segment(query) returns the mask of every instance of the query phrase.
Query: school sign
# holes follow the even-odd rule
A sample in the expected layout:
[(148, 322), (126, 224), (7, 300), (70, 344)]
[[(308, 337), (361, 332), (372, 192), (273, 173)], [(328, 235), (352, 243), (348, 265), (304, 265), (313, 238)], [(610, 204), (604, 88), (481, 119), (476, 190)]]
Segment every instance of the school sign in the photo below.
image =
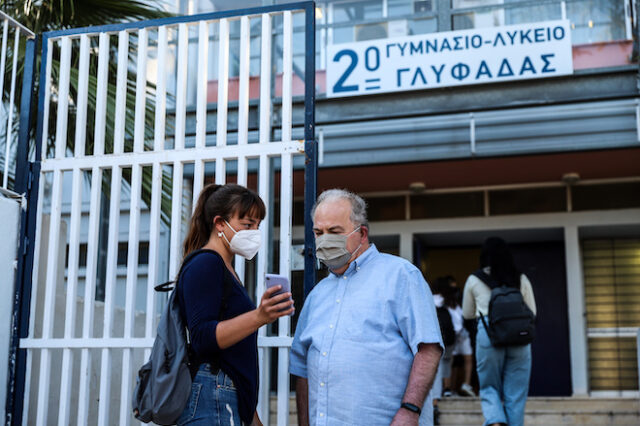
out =
[(328, 46), (327, 81), (327, 97), (339, 97), (453, 86), (549, 77), (573, 73), (571, 39), (568, 19), (529, 24), (437, 33), (335, 45)]

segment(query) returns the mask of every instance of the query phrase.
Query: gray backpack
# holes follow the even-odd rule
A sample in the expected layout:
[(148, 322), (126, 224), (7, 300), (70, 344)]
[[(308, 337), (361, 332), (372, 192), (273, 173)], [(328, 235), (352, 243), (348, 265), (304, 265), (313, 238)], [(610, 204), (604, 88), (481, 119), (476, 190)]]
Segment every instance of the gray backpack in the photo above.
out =
[[(133, 415), (139, 420), (146, 423), (151, 421), (160, 425), (174, 425), (186, 406), (191, 392), (192, 380), (192, 367), (189, 362), (190, 352), (190, 346), (187, 327), (181, 312), (176, 289), (184, 266), (194, 257), (203, 252), (217, 253), (211, 250), (202, 249), (191, 252), (183, 262), (176, 282), (168, 282), (155, 287), (155, 291), (172, 291), (165, 309), (158, 325), (157, 334), (148, 362), (139, 369), (137, 381), (132, 400)], [(223, 294), (223, 307), (225, 306), (226, 288)]]
[(511, 287), (500, 285), (489, 275), (481, 270), (472, 273), (492, 290), (489, 305), (489, 324), (487, 324), (483, 313), (480, 311), (480, 318), (494, 347), (515, 346), (530, 344), (534, 339), (536, 334), (535, 322), (536, 317), (524, 301), (520, 288)]

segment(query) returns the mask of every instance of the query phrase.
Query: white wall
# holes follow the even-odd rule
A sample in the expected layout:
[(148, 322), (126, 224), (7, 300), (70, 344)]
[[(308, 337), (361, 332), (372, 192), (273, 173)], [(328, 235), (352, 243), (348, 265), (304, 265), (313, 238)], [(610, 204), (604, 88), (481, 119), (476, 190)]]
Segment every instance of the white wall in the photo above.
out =
[(0, 274), (4, 278), (0, 283), (0, 418), (4, 418), (5, 412), (6, 388), (11, 329), (12, 305), (14, 293), (15, 265), (17, 250), (20, 213), (20, 205), (17, 201), (0, 196), (0, 234), (3, 240), (0, 246)]

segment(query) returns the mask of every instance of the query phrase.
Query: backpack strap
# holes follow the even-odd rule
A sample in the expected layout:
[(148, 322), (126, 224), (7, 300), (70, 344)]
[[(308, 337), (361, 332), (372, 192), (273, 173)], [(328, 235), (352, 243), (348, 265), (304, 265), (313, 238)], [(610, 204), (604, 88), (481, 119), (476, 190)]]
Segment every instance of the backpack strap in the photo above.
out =
[(209, 253), (214, 254), (220, 257), (218, 253), (213, 250), (209, 249), (199, 249), (195, 250), (188, 254), (182, 262), (179, 270), (177, 275), (175, 279), (159, 284), (154, 287), (154, 290), (160, 292), (168, 292), (174, 289), (177, 285), (180, 277), (182, 273), (183, 269), (188, 263), (192, 259), (199, 254), (204, 253)]
[[(163, 283), (153, 288), (160, 292), (167, 292), (175, 289), (178, 285), (184, 268), (193, 258), (202, 253), (208, 253), (216, 255), (222, 259), (221, 255), (216, 251), (209, 249), (199, 249), (193, 251), (186, 256), (182, 263), (179, 271), (175, 280)], [(219, 322), (224, 320), (228, 309), (228, 304), (230, 289), (233, 284), (233, 279), (230, 273), (224, 265), (222, 298), (218, 318)], [(185, 330), (186, 334), (187, 350), (192, 379), (197, 372), (199, 365), (194, 365), (191, 360), (195, 359), (195, 354), (192, 349), (190, 335), (188, 328), (185, 320)], [(218, 354), (211, 362), (212, 371), (216, 371), (220, 369), (220, 357)]]
[(480, 319), (488, 335), (491, 336), (491, 330), (488, 325), (485, 319), (485, 315), (480, 312), (479, 310), (480, 315)]
[[(495, 288), (499, 287), (499, 286), (492, 277), (488, 274), (481, 268), (473, 272), (474, 277), (475, 276), (492, 290)], [(480, 319), (488, 335), (491, 337), (492, 332), (485, 319), (485, 314), (478, 310), (480, 315)]]
[(488, 274), (482, 269), (479, 269), (473, 272), (474, 277), (475, 276), (492, 290), (496, 288), (501, 286)]
[[(165, 282), (154, 287), (154, 290), (160, 292), (169, 292), (176, 288), (179, 282), (183, 269), (193, 258), (202, 253), (208, 253), (213, 254), (221, 258), (220, 254), (213, 250), (209, 249), (199, 249), (190, 253), (183, 261), (179, 271), (175, 280)], [(233, 280), (225, 266), (224, 270), (223, 283), (223, 291), (219, 316), (219, 320), (221, 321), (228, 307), (229, 287)]]

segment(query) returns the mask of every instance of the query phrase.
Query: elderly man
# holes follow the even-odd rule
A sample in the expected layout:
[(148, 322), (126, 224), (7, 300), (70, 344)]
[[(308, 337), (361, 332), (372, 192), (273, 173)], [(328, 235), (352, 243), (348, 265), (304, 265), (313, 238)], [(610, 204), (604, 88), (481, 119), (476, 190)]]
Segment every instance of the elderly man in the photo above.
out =
[(291, 350), (290, 373), (295, 374), (299, 425), (432, 425), (432, 400), (427, 396), (433, 382), (443, 347), (432, 295), (420, 271), (404, 259), (379, 252), (369, 241), (365, 202), (358, 195), (342, 190), (333, 189), (323, 192), (317, 200), (313, 213), (317, 257), (328, 267), (331, 273), (317, 285), (309, 295), (301, 312)]

